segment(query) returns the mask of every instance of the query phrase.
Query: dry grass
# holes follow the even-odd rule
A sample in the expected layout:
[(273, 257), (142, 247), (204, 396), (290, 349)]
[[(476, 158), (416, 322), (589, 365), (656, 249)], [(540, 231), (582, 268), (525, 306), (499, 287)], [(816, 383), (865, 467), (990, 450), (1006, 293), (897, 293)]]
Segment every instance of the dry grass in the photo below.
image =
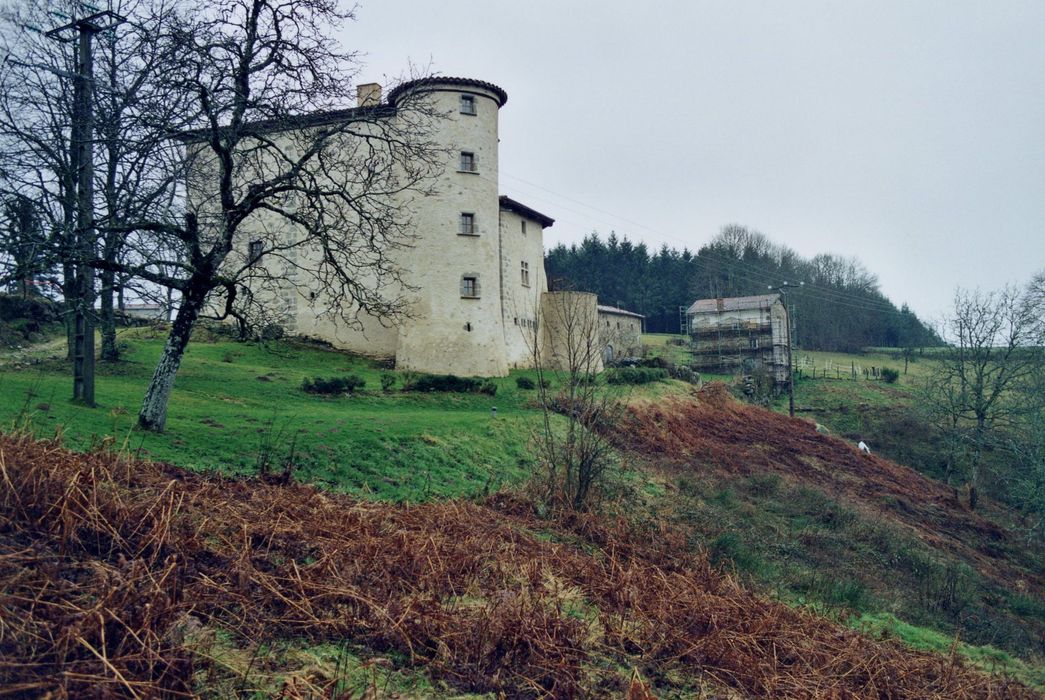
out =
[(859, 508), (881, 514), (917, 535), (931, 546), (954, 554), (972, 565), (984, 576), (1009, 587), (1017, 580), (1037, 594), (1045, 595), (1045, 573), (1027, 564), (1034, 558), (1013, 556), (1024, 547), (992, 519), (1000, 505), (988, 500), (975, 513), (962, 506), (954, 490), (911, 469), (875, 455), (861, 454), (855, 446), (833, 437), (820, 435), (811, 421), (794, 419), (731, 399), (725, 386), (714, 382), (699, 392), (698, 397), (634, 407), (616, 433), (619, 444), (683, 469), (703, 469), (731, 476), (776, 473), (797, 482), (809, 483)]
[[(617, 695), (645, 698), (660, 688), (708, 684), (734, 694), (758, 697), (1035, 698), (1024, 686), (973, 672), (956, 659), (912, 652), (893, 642), (873, 641), (821, 618), (759, 598), (690, 554), (672, 531), (634, 533), (590, 515), (537, 522), (528, 504), (502, 494), (485, 504), (449, 503), (406, 507), (362, 502), (308, 488), (209, 477), (102, 453), (74, 454), (53, 443), (0, 436), (0, 685), (0, 695), (67, 697), (191, 697), (211, 661), (193, 642), (202, 627), (226, 629), (241, 641), (286, 638), (324, 641), (348, 639), (396, 656), (461, 690), (502, 693), (508, 697), (563, 697)], [(285, 684), (281, 697), (333, 697), (335, 681), (303, 676)], [(529, 533), (549, 529), (568, 544), (546, 541)]]

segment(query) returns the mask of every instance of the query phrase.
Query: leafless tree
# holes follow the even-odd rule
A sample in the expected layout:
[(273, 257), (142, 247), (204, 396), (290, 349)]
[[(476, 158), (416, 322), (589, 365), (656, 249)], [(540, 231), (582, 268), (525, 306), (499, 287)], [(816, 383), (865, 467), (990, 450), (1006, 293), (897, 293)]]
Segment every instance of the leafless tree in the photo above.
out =
[(970, 507), (976, 507), (984, 453), (992, 444), (996, 429), (1015, 429), (1021, 417), (1036, 407), (1029, 404), (1024, 389), (1043, 368), (1042, 344), (1043, 340), (1040, 313), (1026, 292), (1013, 286), (998, 292), (957, 291), (952, 309), (940, 333), (951, 345), (939, 358), (930, 381), (935, 410), (948, 422), (951, 438), (965, 444)]
[[(52, 18), (45, 3), (28, 2), (6, 6), (2, 9), (3, 30), (0, 34), (4, 59), (0, 69), (0, 183), (6, 198), (20, 197), (33, 203), (44, 231), (40, 262), (46, 267), (60, 266), (59, 286), (69, 311), (76, 307), (79, 286), (74, 259), (76, 227), (76, 176), (71, 159), (72, 80), (77, 68), (72, 53), (44, 36), (41, 30)], [(17, 274), (11, 257), (5, 257), (0, 273), (6, 280)], [(51, 11), (74, 10), (71, 2), (68, 7), (56, 3), (50, 6)]]
[(75, 0), (57, 3), (21, 0), (6, 7), (3, 18), (6, 59), (0, 72), (0, 132), (3, 189), (32, 202), (45, 224), (40, 263), (62, 267), (60, 287), (70, 310), (79, 306), (93, 314), (95, 292), (99, 293), (103, 359), (117, 360), (113, 298), (134, 278), (103, 268), (98, 291), (79, 278), (88, 263), (96, 257), (112, 262), (136, 257), (127, 243), (137, 234), (120, 226), (128, 221), (159, 215), (157, 209), (170, 210), (178, 196), (177, 170), (170, 166), (179, 156), (170, 139), (183, 113), (180, 95), (169, 90), (156, 77), (166, 69), (159, 30), (169, 10), (162, 0), (112, 0), (108, 6), (127, 20), (97, 35), (94, 41), (94, 79), (90, 89), (96, 126), (91, 150), (96, 178), (92, 238), (84, 247), (78, 239), (75, 159), (71, 158), (73, 109), (71, 85), (78, 70), (69, 45), (46, 35), (40, 30), (95, 11)]
[[(606, 485), (615, 464), (606, 429), (617, 421), (622, 410), (620, 399), (599, 379), (603, 346), (599, 334), (597, 309), (591, 295), (571, 293), (552, 293), (545, 297), (540, 321), (528, 339), (538, 377), (538, 394), (542, 409), (542, 421), (535, 441), (538, 452), (536, 484), (541, 500), (554, 507), (581, 510), (588, 508)], [(555, 418), (556, 413), (564, 417), (565, 424)]]
[(392, 108), (385, 105), (355, 110), (342, 108), (358, 66), (356, 56), (339, 48), (329, 34), (353, 15), (333, 0), (238, 0), (214, 9), (206, 5), (178, 11), (160, 30), (166, 53), (163, 86), (175, 94), (192, 96), (187, 108), (194, 129), (180, 134), (187, 202), (184, 219), (141, 219), (109, 224), (110, 231), (149, 234), (154, 256), (129, 262), (94, 261), (100, 269), (129, 274), (178, 292), (179, 308), (139, 413), (139, 426), (162, 431), (173, 383), (195, 323), (214, 309), (218, 318), (249, 318), (253, 309), (273, 309), (287, 296), (321, 297), (324, 311), (351, 325), (365, 315), (394, 320), (405, 312), (404, 286), (394, 259), (395, 250), (409, 244), (411, 198), (424, 196), (444, 155), (431, 138), (437, 116), (422, 95), (407, 95)]

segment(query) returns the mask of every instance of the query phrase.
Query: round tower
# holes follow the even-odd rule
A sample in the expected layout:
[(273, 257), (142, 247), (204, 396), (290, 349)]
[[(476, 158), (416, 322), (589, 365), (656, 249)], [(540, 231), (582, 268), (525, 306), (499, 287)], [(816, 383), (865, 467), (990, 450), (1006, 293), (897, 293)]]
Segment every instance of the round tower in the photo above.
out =
[(415, 238), (412, 248), (401, 255), (404, 278), (412, 288), (411, 318), (400, 326), (396, 355), (397, 368), (468, 376), (505, 376), (508, 370), (502, 321), (498, 183), (498, 112), (508, 95), (498, 86), (479, 80), (447, 77), (416, 80), (402, 84), (388, 94), (388, 104), (398, 109), (409, 99), (420, 99), (437, 114), (435, 139), (445, 150), (445, 166), (434, 182), (435, 195), (417, 200), (411, 207)]

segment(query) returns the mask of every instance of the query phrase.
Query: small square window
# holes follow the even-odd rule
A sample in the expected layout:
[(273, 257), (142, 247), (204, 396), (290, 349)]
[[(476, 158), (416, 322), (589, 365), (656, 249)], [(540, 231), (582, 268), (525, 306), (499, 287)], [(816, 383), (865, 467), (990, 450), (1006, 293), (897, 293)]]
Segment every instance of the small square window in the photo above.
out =
[(462, 152), (460, 153), (459, 170), (463, 172), (477, 172), (477, 160), (475, 154), (472, 152)]
[(476, 103), (476, 99), (474, 95), (465, 94), (460, 96), (460, 113), (468, 115), (477, 115)]
[(521, 282), (523, 286), (528, 287), (530, 286), (529, 266), (528, 262), (522, 260), (521, 265)]
[(248, 249), (248, 257), (251, 263), (256, 262), (261, 256), (263, 252), (263, 241), (259, 240), (253, 240), (249, 242)]
[(474, 235), (478, 234), (478, 229), (475, 222), (475, 213), (465, 212), (460, 213), (459, 228), (459, 234), (466, 235)]
[(460, 288), (461, 297), (466, 298), (479, 298), (479, 286), (478, 277), (465, 275), (461, 279), (461, 290)]

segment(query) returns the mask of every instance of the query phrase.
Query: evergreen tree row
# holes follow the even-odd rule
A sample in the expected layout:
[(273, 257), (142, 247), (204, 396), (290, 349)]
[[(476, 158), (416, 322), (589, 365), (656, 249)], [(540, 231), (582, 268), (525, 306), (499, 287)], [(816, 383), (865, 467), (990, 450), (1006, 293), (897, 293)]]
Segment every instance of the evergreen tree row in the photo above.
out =
[(857, 260), (823, 253), (807, 260), (785, 246), (774, 243), (763, 234), (738, 225), (729, 225), (695, 254), (684, 248), (681, 252), (664, 245), (652, 255), (644, 243), (633, 243), (612, 233), (604, 241), (596, 232), (570, 247), (560, 244), (546, 253), (545, 265), (551, 288), (595, 292), (602, 304), (616, 305), (645, 315), (647, 333), (679, 333), (681, 309), (690, 306), (696, 299), (767, 294), (770, 287), (786, 282), (804, 285), (788, 291), (787, 301), (794, 313), (796, 344), (807, 349), (851, 352), (866, 347), (917, 347), (939, 343), (935, 334), (905, 305), (898, 309), (879, 289), (878, 279)]

